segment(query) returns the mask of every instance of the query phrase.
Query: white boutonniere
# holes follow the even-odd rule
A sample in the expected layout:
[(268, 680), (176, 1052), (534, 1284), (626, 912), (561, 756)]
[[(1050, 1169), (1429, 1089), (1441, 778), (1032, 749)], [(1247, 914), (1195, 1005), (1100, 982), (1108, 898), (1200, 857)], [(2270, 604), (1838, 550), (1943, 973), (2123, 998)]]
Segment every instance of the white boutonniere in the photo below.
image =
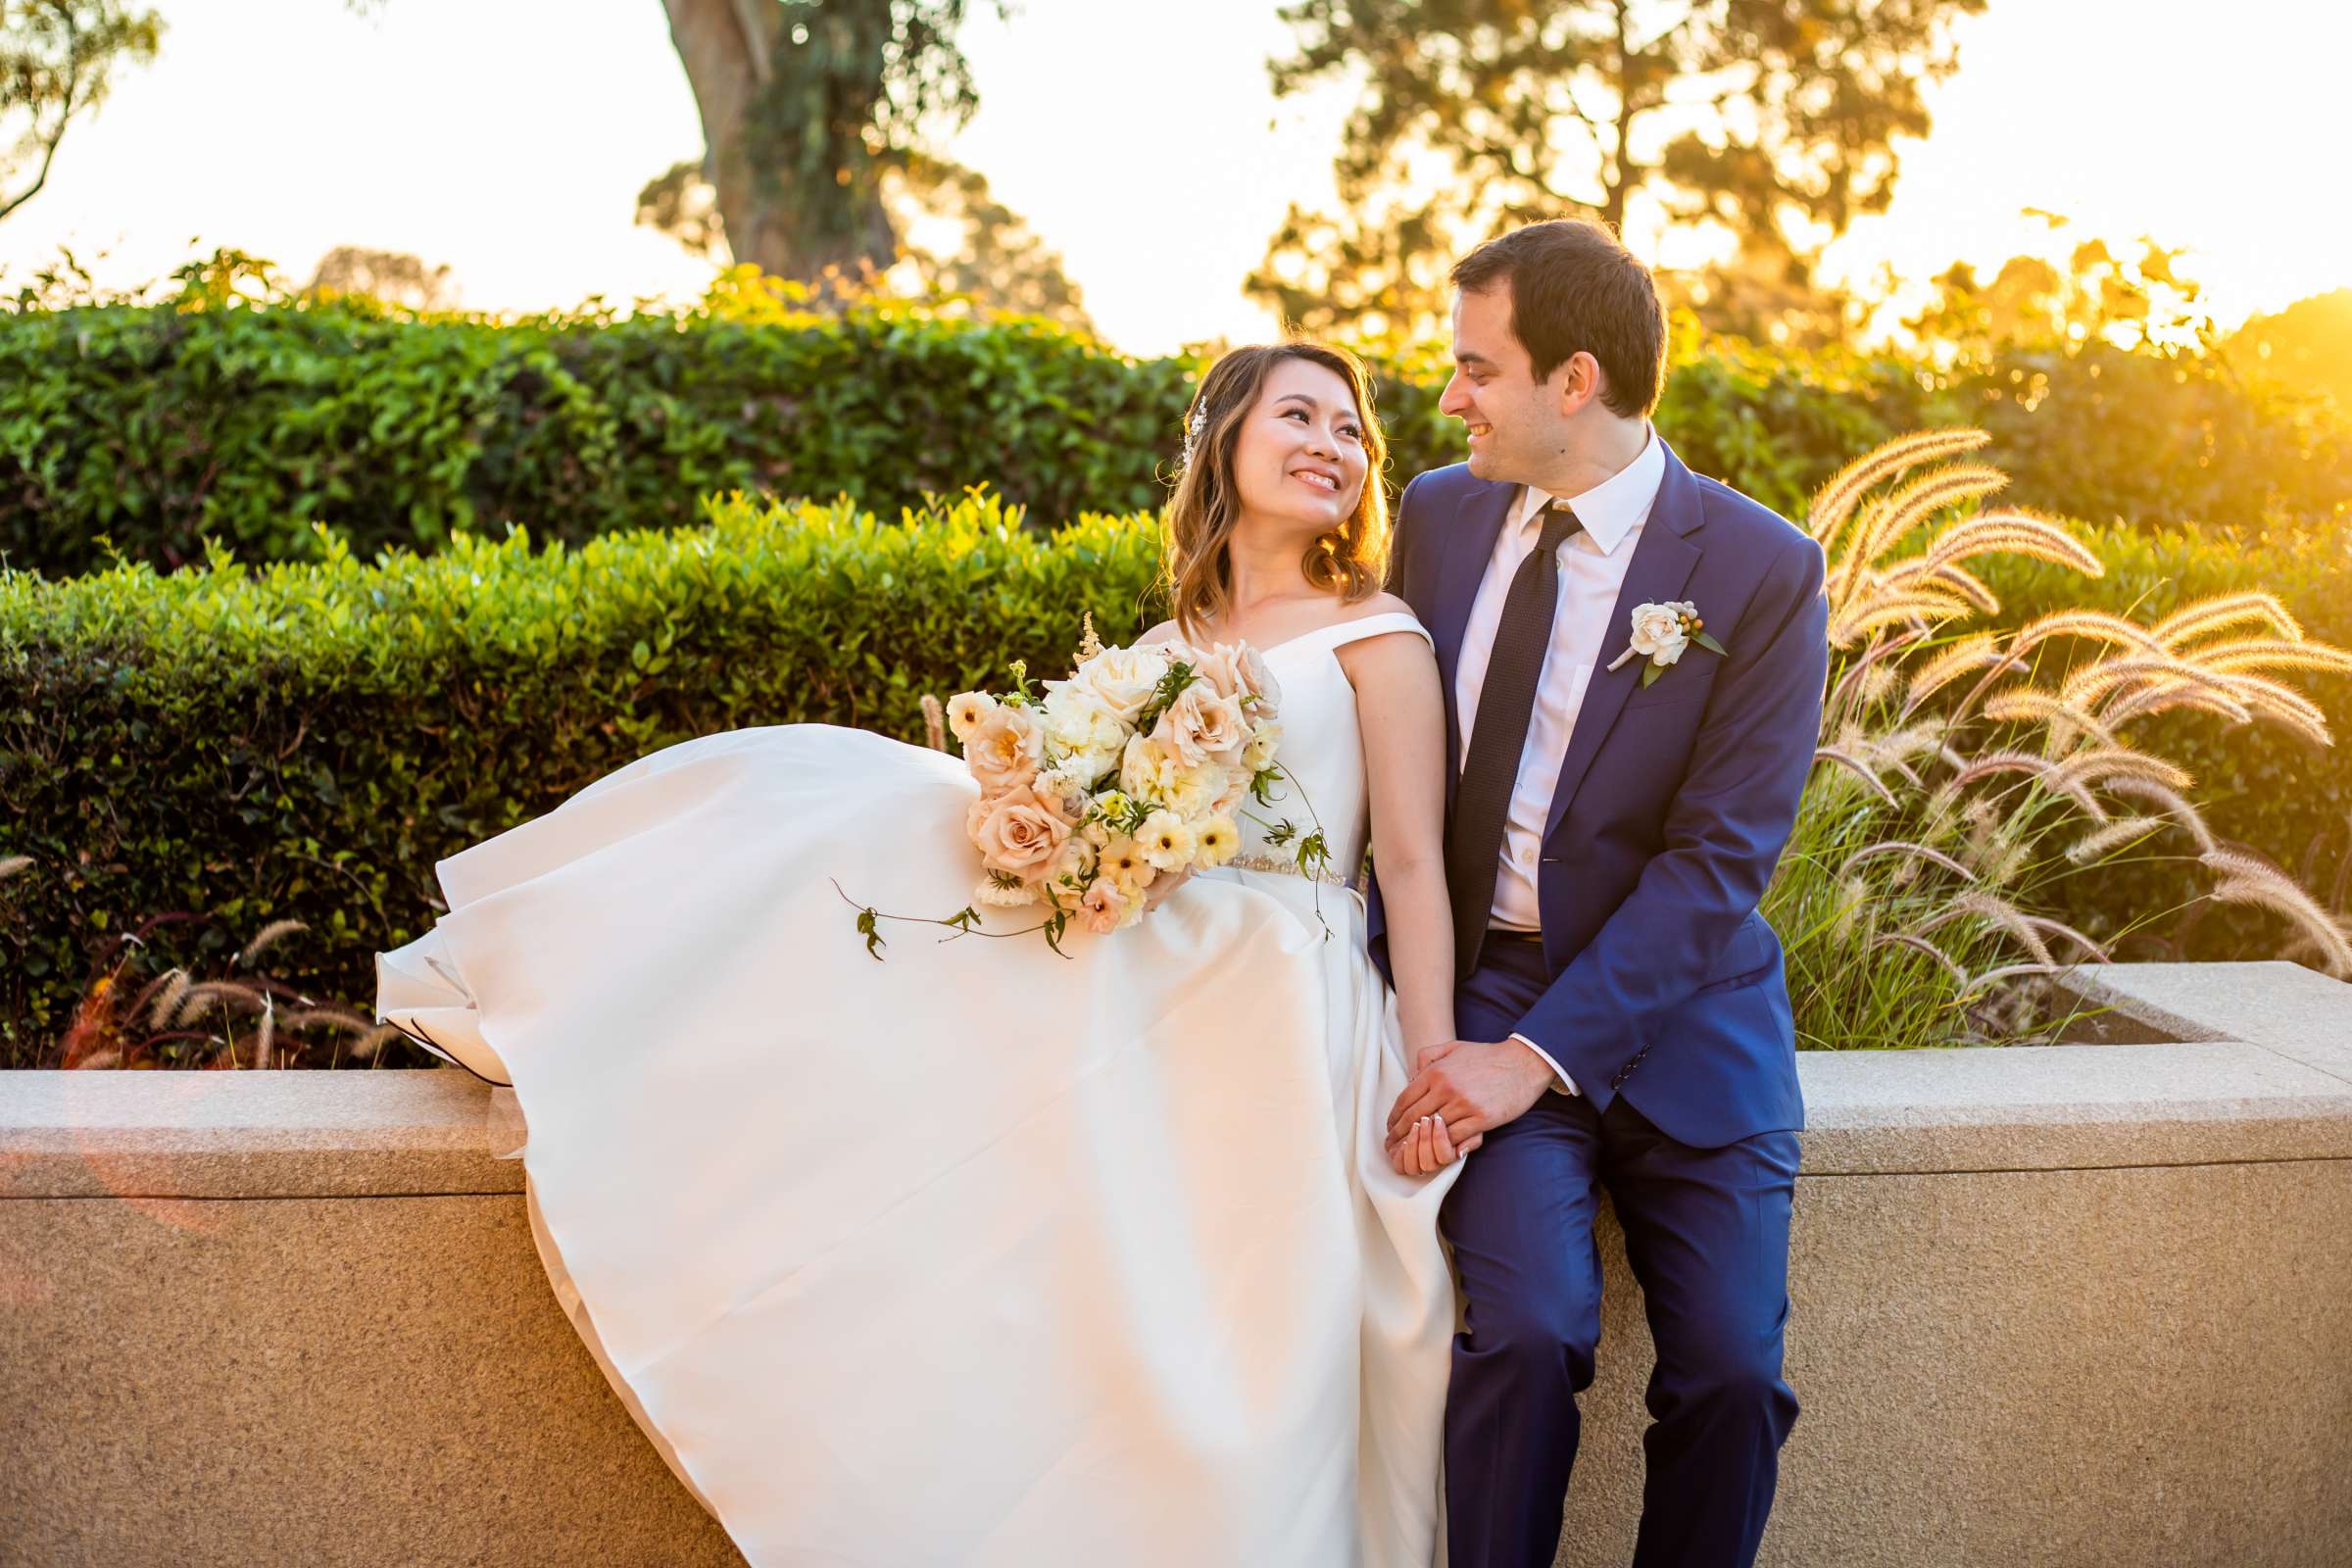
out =
[(1642, 671), (1641, 683), (1644, 688), (1653, 682), (1670, 666), (1677, 662), (1691, 643), (1720, 657), (1728, 653), (1722, 644), (1706, 632), (1694, 603), (1688, 602), (1638, 605), (1632, 612), (1631, 640), (1629, 646), (1606, 668), (1613, 672), (1639, 655), (1650, 661)]

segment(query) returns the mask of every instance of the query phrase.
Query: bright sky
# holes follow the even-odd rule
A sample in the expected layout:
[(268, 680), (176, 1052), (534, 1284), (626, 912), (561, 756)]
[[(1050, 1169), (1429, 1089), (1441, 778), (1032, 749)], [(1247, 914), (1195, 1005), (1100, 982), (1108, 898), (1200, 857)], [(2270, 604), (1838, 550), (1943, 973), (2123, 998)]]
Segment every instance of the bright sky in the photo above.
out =
[[(19, 278), (69, 243), (108, 284), (139, 284), (223, 243), (274, 260), (299, 282), (336, 243), (409, 252), (452, 268), (466, 306), (504, 311), (700, 293), (708, 268), (632, 220), (636, 190), (655, 172), (703, 150), (693, 102), (656, 0), (575, 0), (562, 8), (504, 0), (391, 0), (366, 20), (330, 0), (160, 0), (169, 28), (158, 64), (124, 73), (101, 116), (69, 133), (46, 191), (0, 225), (0, 277)], [(2352, 52), (2352, 13), (2300, 0), (2150, 0), (2127, 9), (2088, 0), (1997, 0), (1963, 32), (1961, 73), (1938, 93), (1934, 135), (1908, 151), (1893, 210), (1848, 236), (1833, 259), (1860, 273), (1884, 260), (1916, 276), (1962, 257), (1986, 265), (2038, 241), (2025, 206), (2067, 213), (2082, 232), (2186, 245), (2224, 322), (2352, 282), (2352, 218), (2336, 187), (2352, 154), (2340, 71)], [(1023, 0), (1009, 23), (983, 16), (966, 32), (983, 107), (951, 149), (1063, 254), (1097, 322), (1121, 347), (1146, 354), (1215, 336), (1262, 336), (1272, 325), (1238, 290), (1290, 201), (1326, 197), (1346, 90), (1276, 105), (1262, 64), (1285, 35), (1270, 0)]]

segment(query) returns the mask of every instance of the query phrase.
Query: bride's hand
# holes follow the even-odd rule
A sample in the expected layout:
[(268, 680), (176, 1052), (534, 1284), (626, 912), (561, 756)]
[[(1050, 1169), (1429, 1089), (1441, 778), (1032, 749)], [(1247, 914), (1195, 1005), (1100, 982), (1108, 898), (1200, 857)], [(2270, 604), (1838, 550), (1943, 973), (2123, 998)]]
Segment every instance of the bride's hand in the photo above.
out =
[(1450, 1138), (1441, 1116), (1429, 1115), (1413, 1123), (1390, 1150), (1392, 1162), (1401, 1175), (1414, 1176), (1431, 1174), (1473, 1151), (1483, 1140), (1483, 1135), (1475, 1134), (1457, 1146)]
[(1180, 872), (1158, 874), (1145, 891), (1145, 907), (1147, 912), (1156, 908), (1161, 902), (1192, 877), (1194, 867), (1188, 866)]

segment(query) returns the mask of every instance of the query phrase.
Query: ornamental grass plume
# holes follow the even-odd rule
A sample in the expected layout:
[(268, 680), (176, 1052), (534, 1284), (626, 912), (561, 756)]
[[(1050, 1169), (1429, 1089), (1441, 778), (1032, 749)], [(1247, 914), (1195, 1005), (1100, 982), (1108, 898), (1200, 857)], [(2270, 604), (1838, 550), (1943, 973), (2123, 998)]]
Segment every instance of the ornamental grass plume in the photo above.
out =
[[(2060, 519), (1987, 504), (2006, 484), (2000, 469), (1975, 458), (1989, 438), (1960, 427), (1903, 436), (1847, 465), (1817, 493), (1805, 524), (1825, 550), (1833, 663), (1816, 766), (1765, 911), (1785, 937), (1800, 1044), (1812, 1048), (1903, 1046), (2043, 1037), (2059, 1022), (2051, 977), (2075, 961), (2107, 959), (2107, 943), (2044, 914), (2055, 882), (2131, 855), (2193, 857), (2214, 877), (2208, 899), (2265, 908), (2283, 920), (2293, 955), (2352, 978), (2352, 939), (2343, 917), (2262, 858), (2217, 841), (2195, 807), (2189, 773), (2133, 733), (2142, 721), (2172, 710), (2205, 711), (2228, 725), (2270, 723), (2332, 746), (2325, 712), (2288, 682), (2302, 673), (2352, 671), (2352, 654), (2307, 638), (2287, 609), (2267, 593), (2232, 593), (2200, 600), (2150, 625), (2088, 608), (2065, 607), (2009, 629), (1996, 624), (2002, 604), (1970, 563), (2018, 555), (2098, 578), (2102, 563)], [(2157, 911), (2119, 912), (2110, 940)]]
[[(200, 980), (177, 964), (142, 976), (154, 934), (162, 928), (204, 918), (184, 911), (156, 916), (113, 938), (102, 953), (55, 1053), (54, 1065), (67, 1069), (173, 1068), (224, 1069), (324, 1067), (376, 1060), (382, 1046), (399, 1035), (391, 1025), (378, 1025), (351, 1007), (318, 1002), (273, 977), (258, 973)], [(233, 957), (230, 964), (247, 968), (265, 949), (308, 927), (302, 921), (281, 919), (265, 925)], [(0, 861), (0, 877), (29, 868), (26, 857)]]

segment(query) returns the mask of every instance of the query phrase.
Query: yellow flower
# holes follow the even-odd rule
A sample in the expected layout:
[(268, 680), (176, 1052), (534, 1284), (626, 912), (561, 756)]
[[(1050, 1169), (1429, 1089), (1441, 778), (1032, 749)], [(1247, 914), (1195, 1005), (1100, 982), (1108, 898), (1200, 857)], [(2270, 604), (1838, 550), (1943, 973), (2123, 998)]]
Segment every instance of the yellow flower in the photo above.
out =
[(1238, 851), (1241, 837), (1237, 826), (1229, 816), (1218, 814), (1210, 817), (1197, 828), (1194, 863), (1200, 866), (1218, 866), (1227, 863)]
[(1192, 859), (1196, 847), (1196, 837), (1193, 829), (1171, 811), (1161, 810), (1153, 813), (1144, 823), (1138, 837), (1146, 859), (1158, 870), (1173, 870), (1183, 867)]
[(1123, 835), (1112, 838), (1101, 851), (1097, 863), (1098, 872), (1131, 895), (1149, 887), (1158, 873), (1135, 839)]

